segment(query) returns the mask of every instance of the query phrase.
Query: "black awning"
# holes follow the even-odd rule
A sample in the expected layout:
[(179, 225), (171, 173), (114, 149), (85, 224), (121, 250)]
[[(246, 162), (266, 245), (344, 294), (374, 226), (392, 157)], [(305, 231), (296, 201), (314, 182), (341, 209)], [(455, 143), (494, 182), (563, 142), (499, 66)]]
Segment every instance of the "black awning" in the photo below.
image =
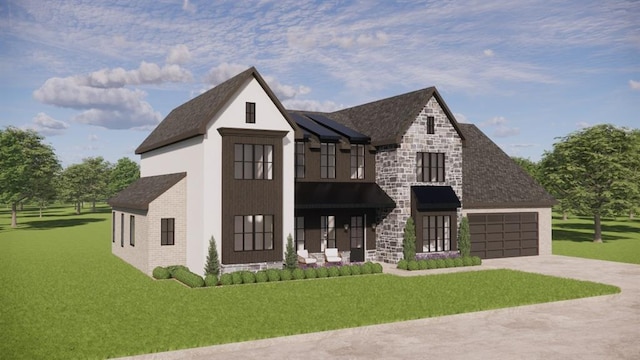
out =
[(447, 210), (461, 208), (461, 203), (455, 192), (451, 186), (412, 186), (412, 191), (415, 196), (416, 204), (416, 209), (420, 211)]
[(295, 203), (296, 209), (333, 209), (337, 208), (348, 209), (395, 208), (395, 202), (375, 183), (339, 182), (297, 182), (295, 189)]

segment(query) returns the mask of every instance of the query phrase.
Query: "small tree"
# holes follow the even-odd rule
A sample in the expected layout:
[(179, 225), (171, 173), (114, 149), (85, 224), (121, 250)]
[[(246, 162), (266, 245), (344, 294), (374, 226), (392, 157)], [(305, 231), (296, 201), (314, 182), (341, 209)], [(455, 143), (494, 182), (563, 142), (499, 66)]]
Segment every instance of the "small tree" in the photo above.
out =
[(462, 257), (466, 257), (470, 256), (471, 245), (470, 240), (470, 233), (468, 219), (466, 216), (461, 219), (460, 229), (458, 239), (458, 249)]
[(220, 264), (218, 255), (217, 250), (216, 242), (213, 236), (211, 236), (209, 244), (208, 255), (206, 260), (206, 264), (204, 269), (205, 275), (212, 275), (219, 276), (220, 268)]
[(291, 270), (296, 269), (297, 267), (297, 255), (294, 248), (293, 241), (291, 234), (289, 234), (287, 238), (287, 243), (285, 255), (285, 268)]
[(415, 227), (413, 219), (410, 216), (407, 221), (404, 229), (403, 244), (403, 253), (404, 257), (407, 261), (416, 260), (416, 246), (415, 241), (416, 243)]

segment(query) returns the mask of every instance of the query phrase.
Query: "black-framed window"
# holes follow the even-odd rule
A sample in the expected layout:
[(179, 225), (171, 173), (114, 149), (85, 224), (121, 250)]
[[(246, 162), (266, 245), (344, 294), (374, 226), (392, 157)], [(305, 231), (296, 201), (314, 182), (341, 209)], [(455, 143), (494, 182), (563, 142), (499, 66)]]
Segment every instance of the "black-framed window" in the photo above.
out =
[(256, 114), (255, 103), (251, 102), (246, 102), (246, 123), (255, 123), (256, 121), (255, 116)]
[(130, 246), (135, 246), (135, 217), (134, 215), (130, 215), (130, 226), (129, 230), (130, 230), (129, 236), (130, 240)]
[(112, 243), (115, 243), (116, 233), (116, 213), (114, 212), (112, 212)]
[(234, 179), (264, 179), (269, 180), (273, 179), (273, 145), (249, 144), (234, 144)]
[(423, 227), (422, 231), (423, 241), (423, 252), (431, 252), (450, 251), (451, 247), (451, 216), (447, 215), (425, 215), (423, 218)]
[(124, 247), (124, 213), (121, 213), (120, 222), (120, 233), (121, 247)]
[(306, 248), (305, 243), (305, 234), (304, 217), (300, 216), (301, 217), (295, 217), (295, 236), (296, 250), (303, 250)]
[(432, 116), (428, 116), (427, 119), (427, 134), (435, 134), (435, 118)]
[(321, 143), (321, 178), (336, 179), (336, 143)]
[(322, 252), (327, 248), (336, 248), (336, 241), (335, 220), (335, 216), (331, 215), (321, 216), (321, 225), (322, 247)]
[(274, 215), (238, 215), (234, 217), (234, 251), (252, 251), (273, 250), (274, 246)]
[(365, 161), (364, 154), (365, 152), (364, 145), (360, 144), (351, 145), (350, 158), (351, 179), (365, 179)]
[(301, 142), (295, 142), (295, 178), (305, 178), (305, 143)]
[(161, 218), (161, 245), (175, 245), (175, 218)]
[(439, 153), (419, 152), (417, 155), (417, 181), (426, 182), (445, 182), (445, 153)]

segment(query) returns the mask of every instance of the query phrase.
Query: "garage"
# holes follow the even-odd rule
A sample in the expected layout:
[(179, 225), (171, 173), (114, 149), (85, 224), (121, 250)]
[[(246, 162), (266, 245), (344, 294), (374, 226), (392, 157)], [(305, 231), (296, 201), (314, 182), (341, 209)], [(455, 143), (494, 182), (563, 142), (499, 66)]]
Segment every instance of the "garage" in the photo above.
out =
[(538, 212), (516, 212), (514, 213), (478, 213), (468, 214), (469, 225), (471, 241), (471, 255), (480, 257), (484, 259), (510, 257), (535, 255), (539, 254)]

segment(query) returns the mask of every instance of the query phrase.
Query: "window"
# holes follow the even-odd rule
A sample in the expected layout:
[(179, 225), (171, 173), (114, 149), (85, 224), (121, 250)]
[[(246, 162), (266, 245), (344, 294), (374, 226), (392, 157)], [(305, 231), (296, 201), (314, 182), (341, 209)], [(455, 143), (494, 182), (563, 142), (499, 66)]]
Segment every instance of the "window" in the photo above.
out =
[(359, 144), (357, 145), (351, 145), (350, 161), (351, 165), (351, 179), (364, 179), (364, 145)]
[(175, 218), (161, 218), (161, 245), (175, 245)]
[(417, 181), (428, 182), (445, 182), (445, 153), (425, 153), (421, 152), (417, 154)]
[(295, 178), (305, 178), (305, 144), (302, 142), (295, 142)]
[(327, 248), (336, 248), (336, 243), (335, 220), (335, 216), (321, 216), (321, 237), (322, 235), (321, 251), (323, 251)]
[(273, 145), (246, 144), (234, 144), (234, 179), (264, 179), (271, 180), (273, 177)]
[(321, 143), (321, 178), (328, 178), (335, 179), (336, 175), (336, 148), (334, 143)]
[(121, 213), (120, 225), (120, 233), (121, 247), (124, 247), (124, 213)]
[(130, 246), (135, 246), (135, 216), (131, 215), (130, 216), (130, 235), (129, 233), (130, 239)]
[(304, 250), (305, 248), (305, 236), (304, 221), (304, 217), (295, 217), (295, 236), (296, 250)]
[(255, 103), (251, 102), (246, 102), (246, 123), (255, 123)]
[(114, 212), (112, 212), (112, 243), (115, 243), (116, 229), (116, 213)]
[(435, 134), (435, 120), (433, 116), (429, 116), (428, 118), (427, 116), (427, 134)]
[(242, 215), (234, 217), (234, 251), (250, 251), (273, 250), (274, 246), (274, 236), (273, 215)]
[(423, 252), (450, 251), (451, 223), (451, 216), (445, 215), (428, 215), (423, 217), (422, 233), (423, 239)]

